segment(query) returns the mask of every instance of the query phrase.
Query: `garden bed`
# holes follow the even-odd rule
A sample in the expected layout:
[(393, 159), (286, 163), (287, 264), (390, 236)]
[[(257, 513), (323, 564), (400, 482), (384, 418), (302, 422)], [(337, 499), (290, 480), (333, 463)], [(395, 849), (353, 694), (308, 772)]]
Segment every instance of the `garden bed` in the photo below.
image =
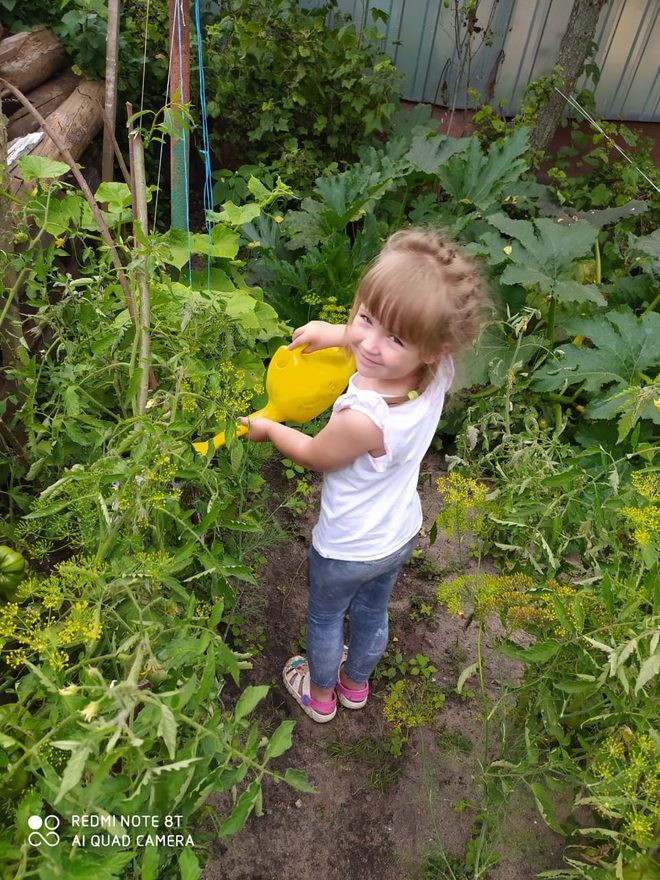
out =
[[(412, 880), (453, 877), (449, 865), (462, 865), (480, 830), (479, 811), (489, 809), (489, 833), (480, 857), (500, 857), (488, 876), (494, 880), (532, 880), (538, 871), (560, 866), (563, 841), (545, 826), (528, 791), (518, 788), (508, 816), (502, 803), (484, 799), (479, 762), (483, 730), (480, 698), (467, 687), (462, 697), (455, 692), (459, 673), (476, 658), (476, 630), (437, 606), (436, 589), (439, 578), (455, 565), (456, 548), (439, 538), (431, 546), (426, 530), (419, 541), (420, 556), (404, 569), (391, 602), (390, 646), (378, 669), (369, 702), (362, 712), (339, 711), (335, 720), (325, 726), (314, 723), (295, 707), (282, 684), (280, 671), (288, 656), (303, 650), (306, 615), (306, 550), (317, 510), (319, 482), (315, 481), (305, 515), (292, 515), (284, 509), (278, 517), (287, 537), (265, 551), (268, 560), (258, 577), (259, 589), (245, 589), (239, 604), (249, 629), (263, 626), (263, 648), (240, 684), (271, 684), (271, 690), (258, 711), (265, 730), (270, 732), (286, 719), (296, 720), (292, 749), (278, 760), (281, 772), (291, 766), (302, 770), (318, 794), (304, 794), (284, 785), (264, 784), (262, 816), (251, 816), (242, 834), (213, 842), (204, 880), (279, 880), (284, 877), (309, 880), (349, 877), (353, 880)], [(386, 676), (394, 673), (398, 655), (405, 661), (420, 654), (438, 669), (431, 677), (447, 698), (434, 723), (413, 727), (399, 757), (386, 752), (390, 726), (383, 715)], [(519, 677), (520, 665), (487, 648), (484, 652), (488, 698), (495, 704), (502, 696), (502, 686)], [(442, 472), (441, 456), (431, 452), (424, 461), (422, 494), (427, 528), (431, 526), (440, 502), (432, 484)], [(268, 474), (274, 496), (282, 498), (290, 491), (278, 463), (273, 462)], [(222, 815), (229, 811), (228, 794), (210, 799)], [(491, 758), (498, 758), (499, 744), (491, 746)]]

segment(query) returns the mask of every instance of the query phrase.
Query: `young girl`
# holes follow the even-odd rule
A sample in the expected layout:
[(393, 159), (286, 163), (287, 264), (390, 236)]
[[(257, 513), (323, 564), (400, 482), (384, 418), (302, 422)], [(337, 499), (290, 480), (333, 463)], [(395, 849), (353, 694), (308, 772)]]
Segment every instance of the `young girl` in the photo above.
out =
[[(318, 722), (329, 722), (337, 712), (337, 700), (348, 709), (361, 709), (368, 699), (369, 677), (386, 648), (388, 637), (388, 601), (400, 570), (412, 554), (423, 519), (417, 488), (420, 464), (432, 440), (454, 372), (452, 355), (476, 337), (485, 298), (475, 265), (435, 232), (410, 230), (396, 233), (389, 239), (360, 282), (347, 326), (312, 321), (295, 331), (289, 348), (305, 347), (308, 352), (332, 346), (348, 346), (354, 354), (357, 367), (346, 392), (335, 402), (329, 423), (314, 437), (267, 419), (242, 420), (249, 428), (249, 440), (272, 442), (284, 456), (305, 467), (324, 472), (320, 517), (314, 528), (309, 556), (307, 658), (296, 656), (288, 660), (283, 671), (284, 684), (306, 714)], [(349, 616), (349, 647), (344, 649), (344, 620)]]

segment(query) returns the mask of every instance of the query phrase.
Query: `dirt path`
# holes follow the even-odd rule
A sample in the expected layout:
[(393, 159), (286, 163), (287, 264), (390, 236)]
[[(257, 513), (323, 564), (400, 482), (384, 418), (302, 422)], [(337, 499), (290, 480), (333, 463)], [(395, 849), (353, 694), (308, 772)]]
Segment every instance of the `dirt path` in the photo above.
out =
[[(281, 684), (280, 671), (287, 657), (299, 651), (306, 613), (306, 548), (318, 500), (312, 496), (309, 511), (303, 516), (284, 513), (286, 528), (294, 531), (286, 541), (266, 551), (268, 561), (259, 579), (265, 605), (255, 613), (255, 622), (265, 627), (265, 647), (240, 685), (269, 683), (272, 687), (258, 714), (269, 731), (286, 718), (296, 719), (293, 748), (278, 760), (278, 767), (302, 769), (318, 794), (305, 795), (284, 785), (264, 784), (264, 815), (251, 817), (241, 834), (214, 843), (203, 880), (416, 880), (465, 880), (474, 874), (461, 871), (471, 841), (479, 832), (478, 816), (483, 800), (479, 761), (482, 745), (481, 705), (477, 697), (460, 698), (454, 691), (459, 672), (476, 659), (475, 632), (434, 604), (438, 569), (446, 569), (454, 549), (438, 540), (431, 548), (424, 537), (420, 542), (423, 562), (405, 568), (391, 601), (390, 658), (398, 650), (405, 660), (422, 653), (437, 669), (432, 678), (448, 695), (435, 723), (414, 729), (400, 758), (391, 757), (379, 744), (387, 740), (388, 725), (383, 715), (384, 680), (375, 683), (368, 705), (359, 712), (340, 709), (334, 722), (318, 726), (297, 709)], [(543, 824), (529, 795), (516, 789), (508, 812), (489, 801), (489, 825), (494, 828), (483, 851), (498, 855), (500, 861), (485, 875), (491, 880), (532, 880), (539, 871), (561, 866), (562, 841)], [(486, 649), (486, 685), (491, 701), (501, 697), (501, 684), (517, 675), (514, 664)], [(431, 484), (441, 472), (439, 455), (431, 454), (422, 469), (432, 478), (423, 483), (422, 495), (428, 527), (432, 523), (440, 501)], [(422, 596), (433, 609), (430, 617), (413, 613), (420, 605)], [(227, 803), (218, 797), (216, 802), (225, 815)]]

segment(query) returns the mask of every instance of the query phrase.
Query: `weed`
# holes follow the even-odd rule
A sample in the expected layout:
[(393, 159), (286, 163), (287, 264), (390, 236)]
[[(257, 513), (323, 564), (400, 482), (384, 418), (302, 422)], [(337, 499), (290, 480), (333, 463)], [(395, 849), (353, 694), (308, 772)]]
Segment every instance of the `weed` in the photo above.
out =
[(433, 619), (434, 607), (434, 600), (430, 597), (423, 595), (415, 595), (410, 598), (409, 607), (409, 616), (412, 621), (417, 622), (425, 622), (430, 630), (437, 630), (439, 623)]
[(457, 677), (468, 656), (467, 652), (464, 648), (459, 646), (458, 639), (451, 645), (445, 649), (444, 654), (448, 673), (453, 676)]
[(307, 628), (306, 625), (300, 627), (296, 636), (289, 646), (289, 649), (292, 655), (300, 654), (305, 655), (306, 651), (307, 637)]
[(452, 805), (452, 811), (455, 813), (460, 814), (465, 812), (474, 808), (474, 805), (470, 801), (464, 800), (459, 800)]
[(402, 653), (399, 649), (391, 648), (387, 648), (372, 675), (372, 679), (374, 683), (382, 681), (390, 681), (394, 679), (398, 676), (402, 676), (407, 673), (408, 665)]
[(430, 581), (436, 580), (440, 575), (440, 568), (434, 560), (426, 553), (422, 550), (415, 550), (408, 564), (409, 569), (413, 571), (418, 578), (423, 578)]
[(385, 791), (401, 772), (401, 766), (391, 751), (389, 742), (373, 736), (364, 736), (352, 744), (343, 743), (339, 741), (333, 741), (327, 747), (328, 754), (338, 758), (344, 765), (348, 762), (359, 762), (369, 770), (369, 780), (371, 785), (381, 791)]
[(417, 653), (408, 663), (408, 673), (413, 676), (418, 676), (425, 679), (430, 679), (435, 672), (437, 672), (437, 667), (430, 663), (429, 658), (424, 655)]
[(436, 737), (436, 744), (441, 750), (448, 751), (457, 751), (467, 754), (471, 752), (473, 748), (473, 744), (468, 738), (458, 731), (449, 731), (444, 724), (442, 724)]
[(383, 712), (386, 719), (391, 725), (389, 748), (394, 755), (400, 755), (412, 729), (423, 726), (432, 726), (445, 702), (445, 694), (434, 683), (430, 677), (421, 677), (414, 679), (399, 679), (388, 687), (388, 693), (384, 701)]
[(466, 872), (466, 867), (460, 860), (449, 857), (442, 849), (431, 851), (426, 857), (419, 876), (420, 880), (472, 880), (472, 876)]

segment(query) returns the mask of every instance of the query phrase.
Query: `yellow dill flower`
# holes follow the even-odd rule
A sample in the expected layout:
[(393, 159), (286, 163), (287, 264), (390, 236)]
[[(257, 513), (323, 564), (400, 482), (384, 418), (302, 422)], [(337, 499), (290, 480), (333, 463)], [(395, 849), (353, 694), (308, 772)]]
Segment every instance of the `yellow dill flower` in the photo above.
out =
[(636, 843), (641, 844), (652, 841), (654, 837), (654, 824), (649, 816), (637, 814), (634, 814), (626, 820), (624, 828), (626, 832)]
[(12, 668), (17, 668), (23, 665), (28, 657), (24, 649), (11, 649), (5, 656), (5, 663)]
[(387, 721), (398, 731), (407, 730), (434, 722), (445, 701), (445, 694), (431, 682), (424, 679), (398, 680), (391, 687), (383, 703), (383, 714)]
[(52, 669), (58, 671), (64, 668), (69, 663), (69, 656), (67, 652), (59, 650), (54, 650), (46, 656), (46, 661)]
[(319, 318), (330, 323), (337, 324), (343, 324), (347, 323), (350, 316), (350, 310), (345, 306), (338, 304), (335, 296), (329, 296), (320, 311)]
[(489, 514), (493, 511), (493, 505), (487, 501), (488, 487), (472, 478), (464, 476), (453, 470), (449, 475), (436, 479), (436, 488), (443, 498), (443, 507), (436, 517), (436, 526), (443, 529), (449, 538), (457, 541), (459, 554), (461, 555), (462, 543), (468, 531), (474, 535), (482, 535), (486, 532)]
[(638, 494), (652, 502), (660, 502), (660, 476), (657, 472), (638, 471), (631, 474), (631, 481), (633, 486)]

